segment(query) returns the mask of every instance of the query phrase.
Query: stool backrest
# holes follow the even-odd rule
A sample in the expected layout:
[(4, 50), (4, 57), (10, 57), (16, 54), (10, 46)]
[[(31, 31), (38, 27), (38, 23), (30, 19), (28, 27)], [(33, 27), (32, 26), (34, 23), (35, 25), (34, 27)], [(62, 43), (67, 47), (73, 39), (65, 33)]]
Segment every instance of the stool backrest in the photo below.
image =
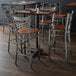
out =
[[(13, 16), (13, 19), (15, 23), (18, 23), (19, 21), (19, 24), (16, 24), (16, 28), (18, 29), (25, 28), (29, 28), (30, 26), (30, 21), (31, 23), (30, 18), (30, 16), (22, 17), (17, 16)], [(21, 24), (22, 23), (24, 24)]]
[(74, 12), (72, 10), (72, 12), (67, 14), (66, 23), (65, 31), (66, 29), (66, 31), (71, 30), (71, 25), (72, 17)]

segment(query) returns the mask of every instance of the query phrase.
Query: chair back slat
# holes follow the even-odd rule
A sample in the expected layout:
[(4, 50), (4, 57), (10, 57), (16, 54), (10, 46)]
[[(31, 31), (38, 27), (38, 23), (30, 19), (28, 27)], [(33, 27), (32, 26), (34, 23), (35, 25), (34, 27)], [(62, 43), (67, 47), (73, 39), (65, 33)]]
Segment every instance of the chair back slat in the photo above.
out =
[[(30, 26), (30, 17), (28, 16), (24, 17), (20, 17), (14, 16), (13, 17), (15, 23), (19, 22), (20, 23), (16, 25), (17, 30), (18, 29), (23, 28), (29, 28)], [(22, 23), (23, 22), (23, 24), (19, 24)]]

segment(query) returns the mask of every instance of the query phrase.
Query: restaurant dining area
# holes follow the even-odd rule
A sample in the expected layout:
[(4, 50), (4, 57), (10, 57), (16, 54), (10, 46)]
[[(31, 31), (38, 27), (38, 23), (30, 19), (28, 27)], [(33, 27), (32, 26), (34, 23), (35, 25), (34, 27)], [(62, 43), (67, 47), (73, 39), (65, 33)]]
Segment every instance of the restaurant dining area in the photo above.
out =
[(76, 76), (76, 1), (74, 0), (33, 0), (0, 0), (0, 76)]

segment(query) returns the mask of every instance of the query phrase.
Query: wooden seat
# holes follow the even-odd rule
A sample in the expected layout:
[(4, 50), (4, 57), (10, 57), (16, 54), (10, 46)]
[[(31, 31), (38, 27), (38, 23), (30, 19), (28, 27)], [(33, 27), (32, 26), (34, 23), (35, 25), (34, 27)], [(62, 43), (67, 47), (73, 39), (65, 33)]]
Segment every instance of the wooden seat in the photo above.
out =
[(53, 22), (50, 20), (42, 20), (38, 22), (42, 23), (46, 23), (49, 24)]
[(62, 17), (62, 18), (67, 16), (67, 12), (63, 12), (54, 16), (57, 17)]
[(28, 32), (28, 29), (24, 28), (21, 29), (19, 29), (18, 32), (20, 34), (24, 34), (35, 33), (39, 31), (38, 29), (31, 28)]
[(65, 25), (55, 25), (54, 29), (57, 30), (65, 30)]

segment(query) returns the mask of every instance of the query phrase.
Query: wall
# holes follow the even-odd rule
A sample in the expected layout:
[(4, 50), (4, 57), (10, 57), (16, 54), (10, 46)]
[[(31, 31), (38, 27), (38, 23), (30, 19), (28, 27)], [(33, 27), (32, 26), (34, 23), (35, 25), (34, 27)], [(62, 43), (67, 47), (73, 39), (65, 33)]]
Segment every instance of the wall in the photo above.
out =
[(7, 3), (15, 1), (20, 1), (18, 0), (0, 0), (0, 24), (2, 25), (6, 24), (6, 18), (4, 13), (1, 7), (2, 2), (3, 3)]

